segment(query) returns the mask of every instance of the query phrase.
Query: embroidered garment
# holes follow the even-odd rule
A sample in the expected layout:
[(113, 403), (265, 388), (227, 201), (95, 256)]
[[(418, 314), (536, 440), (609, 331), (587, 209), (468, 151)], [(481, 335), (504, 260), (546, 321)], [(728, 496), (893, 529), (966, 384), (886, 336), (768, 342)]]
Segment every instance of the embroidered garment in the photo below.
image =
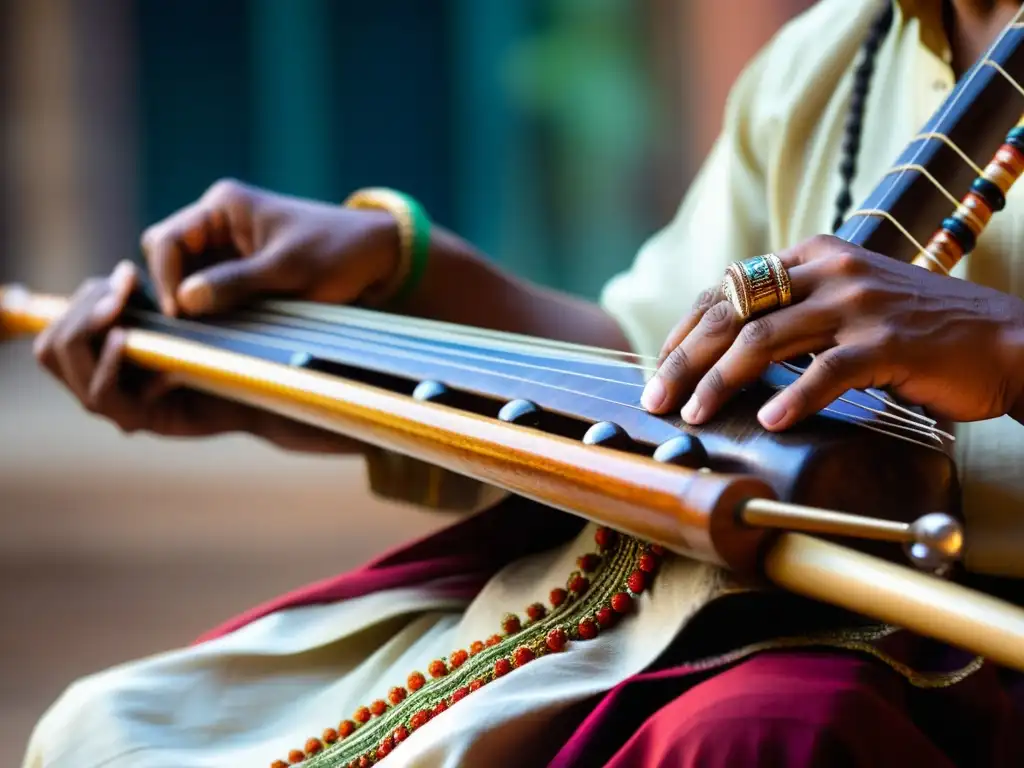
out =
[[(808, 766), (825, 754), (832, 764), (869, 765), (872, 753), (852, 743), (846, 704), (880, 727), (865, 737), (917, 735), (954, 764), (970, 752), (1007, 755), (1024, 730), (1010, 694), (1019, 678), (902, 633), (871, 627), (822, 639), (834, 650), (752, 657), (766, 637), (794, 634), (808, 604), (787, 613), (736, 596), (711, 599), (729, 590), (727, 576), (706, 566), (666, 557), (653, 583), (614, 627), (518, 666), (402, 734), (387, 734), (386, 765), (445, 766), (467, 765), (642, 766), (677, 757), (682, 765), (722, 765), (753, 760)], [(316, 760), (344, 742), (338, 730), (360, 710), (405, 685), (412, 670), (429, 673), (429, 666), (502, 630), (503, 615), (539, 602), (551, 609), (549, 591), (566, 586), (580, 556), (593, 551), (595, 529), (563, 514), (508, 502), (360, 569), (275, 601), (216, 630), (197, 645), (122, 666), (76, 683), (46, 714), (31, 737), (24, 768), (194, 768), (268, 765), (313, 740)], [(731, 95), (722, 135), (672, 223), (645, 245), (632, 268), (609, 283), (602, 302), (622, 323), (638, 352), (651, 355), (700, 290), (717, 282), (729, 261), (786, 246), (830, 227), (839, 179), (837, 165), (858, 48), (878, 8), (876, 0), (823, 0), (780, 32), (743, 74)], [(863, 197), (954, 85), (941, 24), (941, 0), (898, 0), (892, 31), (879, 52), (865, 119), (854, 199)], [(974, 565), (1007, 565), (1024, 544), (1010, 517), (1024, 506), (1024, 434), (1016, 423), (1000, 419), (957, 429)], [(1018, 188), (957, 274), (1020, 295), (1024, 246), (1015, 212), (1023, 209)], [(822, 723), (822, 710), (794, 706), (782, 732), (773, 725), (788, 700), (807, 694), (835, 717)], [(984, 728), (953, 721), (967, 710), (990, 714)], [(723, 725), (721, 707), (734, 707), (748, 717)], [(514, 632), (504, 646), (511, 666), (518, 647)], [(982, 710), (956, 704), (977, 699), (987, 702)], [(954, 728), (964, 737), (958, 746), (949, 740)], [(376, 760), (361, 751), (353, 764)]]

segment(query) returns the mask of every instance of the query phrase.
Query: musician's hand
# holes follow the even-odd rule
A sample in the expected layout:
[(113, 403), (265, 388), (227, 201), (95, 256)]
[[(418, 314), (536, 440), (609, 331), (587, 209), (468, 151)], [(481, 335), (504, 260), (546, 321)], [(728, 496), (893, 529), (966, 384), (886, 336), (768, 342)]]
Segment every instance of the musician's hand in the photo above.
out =
[(164, 313), (198, 315), (229, 309), (260, 294), (278, 294), (313, 301), (345, 304), (356, 299), (368, 288), (387, 279), (397, 266), (399, 254), (398, 227), (392, 215), (386, 212), (358, 210), (285, 196), (231, 181), (219, 181), (197, 201), (147, 229), (142, 238), (142, 246)]
[(183, 388), (174, 388), (169, 380), (152, 376), (133, 387), (125, 386), (121, 374), (126, 332), (113, 327), (138, 281), (138, 270), (129, 262), (124, 262), (107, 278), (87, 281), (74, 295), (65, 314), (45, 329), (36, 339), (35, 353), (42, 366), (68, 387), (87, 409), (112, 421), (125, 432), (146, 431), (173, 437), (199, 437), (232, 432), (249, 432), (288, 449), (330, 453), (348, 452), (359, 448), (353, 441), (253, 408)]
[(966, 281), (943, 276), (855, 247), (837, 238), (820, 236), (777, 254), (789, 272), (793, 289), (793, 304), (743, 324), (719, 290), (708, 291), (665, 341), (657, 373), (644, 392), (644, 406), (659, 414), (681, 406), (683, 418), (692, 425), (706, 422), (742, 387), (756, 380), (770, 363), (817, 352), (812, 364), (793, 385), (777, 394), (760, 411), (759, 420), (766, 429), (780, 431), (827, 406), (849, 388), (888, 388), (906, 401), (926, 407), (939, 418), (972, 422), (1018, 411), (1024, 389), (1024, 300)]

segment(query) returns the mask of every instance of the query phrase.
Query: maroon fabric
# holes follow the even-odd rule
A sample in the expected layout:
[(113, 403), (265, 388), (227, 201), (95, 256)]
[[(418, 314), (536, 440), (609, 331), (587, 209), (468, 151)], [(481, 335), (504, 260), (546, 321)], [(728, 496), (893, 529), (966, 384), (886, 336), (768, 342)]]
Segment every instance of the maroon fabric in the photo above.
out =
[[(950, 688), (917, 689), (889, 667), (865, 654), (842, 650), (766, 651), (724, 670), (696, 671), (685, 666), (637, 675), (606, 694), (550, 764), (552, 768), (605, 765), (609, 768), (642, 768), (649, 766), (716, 768), (755, 766), (762, 768), (839, 768), (869, 766), (884, 768), (975, 766), (997, 768), (1024, 765), (1024, 720), (1009, 694), (1019, 683), (1019, 675), (1009, 684), (991, 664)], [(896, 643), (924, 648), (932, 643), (904, 634)], [(967, 658), (950, 651), (958, 665)]]
[[(838, 650), (766, 652), (732, 665), (698, 668), (666, 658), (577, 710), (567, 738), (551, 761), (549, 768), (663, 766), (712, 768), (738, 766), (802, 768), (861, 766), (927, 766), (931, 768), (1024, 766), (1024, 677), (989, 665), (957, 685), (942, 689), (918, 689), (881, 662), (864, 654)], [(517, 559), (554, 547), (577, 534), (582, 524), (577, 518), (515, 498), (419, 541), (394, 550), (353, 571), (319, 582), (254, 608), (202, 636), (197, 643), (223, 636), (269, 613), (305, 605), (326, 603), (444, 578), (451, 592), (471, 599), (500, 568)], [(904, 632), (878, 644), (894, 658), (919, 670), (955, 669), (967, 663), (969, 656)], [(749, 626), (764, 623), (744, 608), (737, 612)], [(740, 624), (718, 624), (722, 634), (735, 638)], [(704, 626), (697, 635), (716, 634)]]

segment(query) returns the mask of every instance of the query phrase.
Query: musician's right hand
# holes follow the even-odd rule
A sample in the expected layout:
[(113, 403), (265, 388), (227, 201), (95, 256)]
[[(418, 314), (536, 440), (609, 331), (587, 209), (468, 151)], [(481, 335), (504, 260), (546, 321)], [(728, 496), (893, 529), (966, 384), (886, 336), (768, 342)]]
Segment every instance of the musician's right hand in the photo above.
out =
[[(398, 228), (389, 213), (355, 210), (283, 196), (231, 182), (218, 182), (199, 200), (149, 228), (143, 236), (142, 246), (162, 309), (166, 314), (196, 316), (226, 310), (258, 295), (274, 294), (309, 300), (342, 303), (357, 299), (364, 291), (387, 279), (398, 263)], [(87, 281), (72, 298), (68, 311), (37, 338), (35, 349), (40, 363), (69, 389), (87, 409), (112, 421), (126, 432), (147, 431), (168, 436), (193, 437), (241, 431), (252, 433), (291, 449), (333, 452), (353, 450), (356, 444), (331, 434), (249, 407), (188, 390), (172, 388), (166, 379), (152, 378), (141, 388), (125, 388), (121, 373), (124, 333), (113, 327), (138, 281), (138, 270), (126, 261), (107, 278)]]

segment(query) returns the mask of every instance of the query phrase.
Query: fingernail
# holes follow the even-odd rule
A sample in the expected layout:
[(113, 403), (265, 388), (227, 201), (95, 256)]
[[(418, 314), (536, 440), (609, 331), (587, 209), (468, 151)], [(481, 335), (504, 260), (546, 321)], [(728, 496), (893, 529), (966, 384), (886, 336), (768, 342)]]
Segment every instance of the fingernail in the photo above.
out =
[(698, 422), (702, 414), (702, 407), (700, 401), (694, 394), (681, 411), (682, 418), (689, 423), (694, 424)]
[(116, 296), (112, 294), (107, 294), (98, 300), (94, 306), (93, 316), (102, 322), (106, 322), (119, 311), (119, 303)]
[(122, 260), (116, 266), (111, 276), (111, 280), (115, 285), (119, 286), (131, 279), (133, 271), (133, 266), (131, 262), (127, 260)]
[(666, 389), (660, 377), (656, 375), (647, 383), (641, 397), (641, 405), (650, 412), (660, 407), (664, 401), (666, 396)]
[(783, 419), (786, 414), (787, 410), (785, 399), (779, 396), (776, 396), (763, 406), (758, 415), (759, 421), (766, 427), (771, 427), (776, 425)]
[(178, 300), (182, 307), (191, 314), (198, 314), (209, 310), (213, 304), (213, 292), (212, 287), (202, 275), (197, 274), (186, 279), (180, 286), (178, 292)]

